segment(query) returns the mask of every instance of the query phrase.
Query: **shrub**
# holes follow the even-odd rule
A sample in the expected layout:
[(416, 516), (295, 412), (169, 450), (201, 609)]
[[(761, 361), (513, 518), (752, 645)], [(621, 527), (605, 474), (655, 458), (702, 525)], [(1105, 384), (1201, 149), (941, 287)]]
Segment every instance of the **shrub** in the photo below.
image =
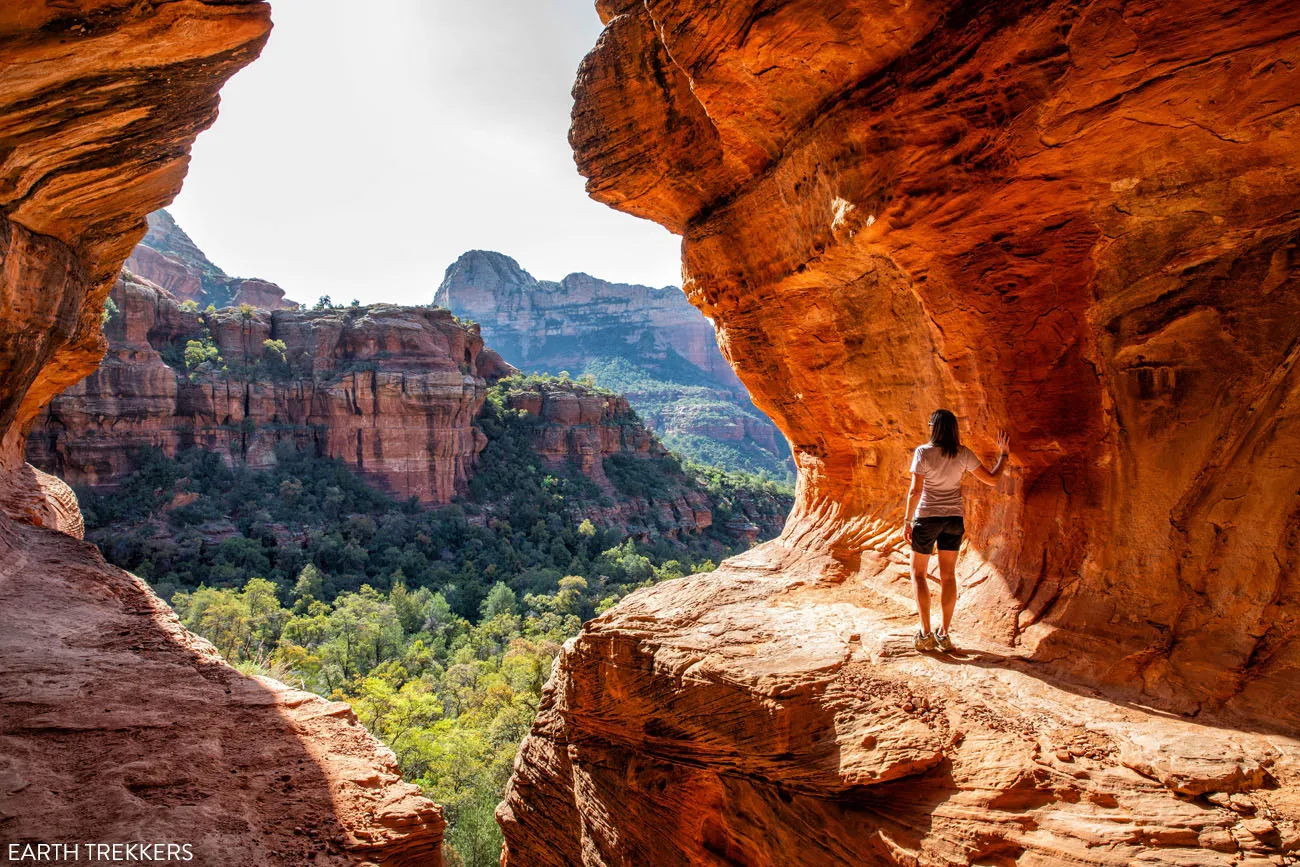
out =
[(107, 326), (114, 316), (118, 315), (120, 311), (114, 300), (110, 297), (106, 297), (104, 303), (100, 319), (101, 328)]

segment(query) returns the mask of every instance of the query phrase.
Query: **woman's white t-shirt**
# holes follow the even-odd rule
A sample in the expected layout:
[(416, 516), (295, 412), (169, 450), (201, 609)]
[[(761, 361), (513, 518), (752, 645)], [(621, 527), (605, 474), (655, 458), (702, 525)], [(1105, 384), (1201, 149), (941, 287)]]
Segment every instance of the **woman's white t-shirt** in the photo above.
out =
[(968, 448), (961, 445), (956, 456), (946, 456), (938, 445), (924, 443), (915, 450), (910, 473), (924, 475), (922, 493), (915, 517), (938, 517), (963, 516), (961, 485), (964, 474), (981, 466), (981, 460)]

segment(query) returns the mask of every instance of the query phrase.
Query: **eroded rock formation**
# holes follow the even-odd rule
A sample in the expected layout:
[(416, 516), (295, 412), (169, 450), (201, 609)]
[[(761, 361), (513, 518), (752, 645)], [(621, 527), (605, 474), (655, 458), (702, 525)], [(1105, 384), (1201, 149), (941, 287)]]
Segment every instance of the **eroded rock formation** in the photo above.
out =
[(507, 394), (507, 405), (535, 419), (533, 441), (536, 452), (549, 464), (557, 466), (569, 462), (576, 464), (585, 476), (608, 489), (609, 483), (603, 471), (603, 459), (619, 454), (651, 456), (663, 456), (668, 452), (637, 419), (625, 397), (558, 383), (540, 383), (531, 386), (512, 390)]
[[(460, 324), (444, 309), (386, 305), (326, 310), (241, 311), (234, 308), (205, 313), (183, 304), (162, 288), (125, 271), (110, 295), (116, 308), (104, 325), (110, 348), (96, 371), (52, 400), (36, 421), (26, 443), (30, 463), (77, 485), (108, 491), (139, 467), (149, 448), (171, 457), (194, 446), (220, 454), (228, 464), (263, 469), (278, 463), (285, 449), (343, 461), (380, 489), (429, 504), (447, 504), (483, 466), (485, 438), (479, 419), (487, 384), (519, 372), (482, 344), (477, 326)], [(669, 494), (654, 498), (618, 490), (604, 473), (606, 459), (663, 460), (668, 450), (639, 420), (624, 397), (574, 382), (529, 380), (507, 391), (508, 408), (527, 413), (528, 446), (552, 469), (575, 468), (597, 485), (596, 495), (574, 506), (600, 527), (618, 527), (641, 539), (697, 532), (712, 525), (713, 503), (705, 491), (682, 476)], [(724, 502), (729, 517), (767, 539), (779, 533), (788, 509), (788, 498), (754, 492)], [(220, 358), (189, 367), (183, 357), (186, 345), (209, 340)], [(64, 484), (56, 477), (41, 473), (45, 485)]]
[[(208, 314), (182, 307), (171, 293), (126, 274), (111, 293), (119, 311), (106, 322), (109, 353), (94, 373), (53, 400), (34, 428), (27, 449), (32, 462), (75, 484), (110, 486), (132, 468), (135, 449), (150, 445), (170, 456), (195, 445), (224, 454), (228, 461), (261, 468), (273, 464), (282, 445), (340, 459), (395, 496), (442, 504), (465, 487), (474, 458), (485, 442), (473, 424), (487, 385), (476, 369), (483, 343), (476, 330), (459, 325), (446, 310), (385, 305), (317, 311), (282, 310), (248, 313), (232, 307)], [(221, 359), (188, 370), (182, 353), (189, 340), (210, 338)], [(284, 344), (268, 351), (267, 340)]]
[(23, 463), (25, 431), (54, 395), (94, 370), (105, 348), (99, 325), (105, 300), (125, 258), (145, 231), (145, 214), (167, 203), (180, 187), (193, 138), (215, 118), (218, 90), (227, 78), (258, 55), (270, 28), (269, 6), (259, 1), (9, 3), (0, 16), (0, 312), (0, 622), (0, 739), (0, 834), (7, 843), (78, 841), (121, 843), (159, 840), (191, 843), (195, 864), (437, 864), (443, 822), (439, 810), (396, 776), (392, 757), (339, 707), (269, 682), (245, 678), (223, 663), (209, 645), (181, 629), (169, 609), (138, 580), (105, 564), (94, 548), (55, 530), (79, 534), (80, 516), (67, 486)]
[(722, 384), (739, 386), (738, 379), (718, 350), (712, 328), (675, 287), (653, 287), (612, 283), (577, 272), (558, 282), (537, 280), (509, 256), (489, 251), (469, 251), (449, 266), (433, 302), (479, 322), (493, 345), (525, 368), (541, 367), (578, 368), (594, 352), (583, 342), (642, 345), (662, 354), (670, 348)]
[(149, 230), (125, 262), (127, 270), (166, 289), (182, 301), (192, 300), (202, 308), (212, 305), (219, 308), (247, 304), (267, 311), (297, 306), (286, 300), (284, 290), (272, 282), (256, 278), (238, 278), (229, 276), (209, 259), (176, 222), (168, 211), (160, 210), (148, 215)]
[[(757, 411), (718, 348), (713, 327), (676, 287), (654, 287), (612, 283), (578, 272), (558, 282), (537, 280), (510, 257), (490, 251), (470, 251), (449, 266), (434, 302), (481, 324), (485, 341), (501, 352), (507, 361), (529, 372), (594, 372), (599, 383), (626, 393), (640, 416), (661, 436), (669, 438), (674, 447), (705, 459), (732, 454), (737, 465), (783, 473), (788, 465), (789, 450), (773, 424)], [(706, 455), (693, 438), (701, 438), (723, 446)]]
[[(754, 398), (792, 442), (799, 467), (798, 500), (782, 537), (711, 574), (643, 591), (595, 622), (565, 651), (500, 813), (512, 864), (1224, 863), (1296, 849), (1300, 799), (1298, 766), (1300, 567), (1300, 282), (1293, 248), (1300, 233), (1300, 14), (1286, 2), (1011, 4), (602, 0), (606, 31), (579, 71), (571, 141), (593, 197), (683, 234), (687, 296), (717, 325), (721, 348)], [(958, 658), (916, 657), (901, 519), (910, 453), (935, 406), (955, 409), (968, 443), (988, 457), (997, 427), (1012, 431), (1013, 469), (996, 491), (967, 491), (969, 539), (959, 567)]]
[[(777, 535), (789, 510), (789, 497), (752, 490), (729, 498), (711, 494), (679, 470), (675, 459), (668, 460), (668, 450), (641, 422), (625, 397), (574, 383), (533, 382), (509, 389), (505, 401), (508, 409), (524, 413), (531, 448), (551, 469), (575, 468), (595, 484), (600, 496), (583, 499), (573, 505), (583, 513), (574, 519), (588, 518), (598, 526), (618, 527), (629, 535), (646, 541), (662, 536), (677, 538), (682, 534), (696, 534), (714, 525), (714, 512), (722, 507), (725, 535), (738, 541), (748, 536), (750, 542)], [(620, 478), (611, 479), (606, 469), (608, 461), (618, 473), (655, 475), (661, 489), (651, 493), (634, 491)]]

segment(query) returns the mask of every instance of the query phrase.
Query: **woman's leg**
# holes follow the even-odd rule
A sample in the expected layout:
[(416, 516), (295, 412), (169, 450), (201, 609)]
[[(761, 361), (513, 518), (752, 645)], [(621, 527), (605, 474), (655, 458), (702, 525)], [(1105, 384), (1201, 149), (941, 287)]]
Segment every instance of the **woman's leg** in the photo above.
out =
[(919, 614), (922, 632), (928, 635), (931, 631), (930, 610), (930, 594), (927, 575), (930, 554), (923, 554), (913, 551), (912, 556), (912, 577), (915, 597)]
[(942, 632), (947, 635), (953, 615), (957, 599), (957, 586), (955, 578), (955, 566), (959, 552), (954, 550), (938, 550), (938, 561), (941, 585)]

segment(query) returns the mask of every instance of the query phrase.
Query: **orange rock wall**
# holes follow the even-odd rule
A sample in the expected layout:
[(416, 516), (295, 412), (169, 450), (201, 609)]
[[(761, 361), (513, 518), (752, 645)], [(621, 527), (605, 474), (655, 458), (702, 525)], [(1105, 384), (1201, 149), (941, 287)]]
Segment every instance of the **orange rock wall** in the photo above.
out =
[(0, 76), (0, 116), (5, 119), (0, 167), (0, 397), (0, 506), (20, 495), (24, 431), (48, 399), (92, 370), (105, 349), (99, 330), (100, 309), (121, 264), (144, 231), (143, 214), (172, 197), (185, 174), (190, 143), (215, 117), (219, 84), (258, 54), (270, 26), (266, 3), (204, 4), (192, 0), (147, 8), (112, 0), (90, 4), (13, 4), (0, 15), (0, 38), (7, 64)]
[(1296, 357), (1300, 326), (1294, 198), (1300, 184), (1296, 12), (1292, 3), (1211, 3), (1190, 10), (1154, 3), (968, 5), (928, 2), (901, 7), (876, 2), (759, 4), (649, 0), (601, 5), (608, 29), (578, 75), (572, 142), (593, 197), (683, 233), (687, 294), (718, 325), (720, 344), (749, 390), (795, 445), (800, 471), (799, 498), (787, 530), (802, 554), (826, 554), (841, 577), (880, 575), (893, 564), (910, 457), (933, 407), (953, 407), (969, 444), (991, 461), (996, 428), (1012, 431), (1015, 469), (995, 492), (974, 492), (964, 577), (988, 576), (962, 603), (982, 634), (1029, 648), (1096, 681), (1137, 685), (1147, 698), (1181, 709), (1233, 700), (1265, 710), (1300, 662), (1292, 627), (1299, 607), (1300, 525)]
[[(0, 202), (5, 214), (5, 347), (17, 347), (20, 334), (45, 364), (17, 362), (14, 348), (6, 352), (4, 417), (10, 435), (30, 419), (58, 385), (93, 366), (100, 305), (84, 301), (103, 301), (124, 258), (144, 231), (141, 208), (170, 196), (183, 178), (193, 137), (215, 119), (217, 86), (258, 52), (268, 29), (268, 6), (263, 3), (209, 5), (186, 1), (143, 12), (126, 3), (100, 2), (91, 11), (73, 6), (13, 8), (0, 21), (7, 59), (3, 104), (10, 146), (0, 167)], [(56, 289), (62, 283), (66, 293), (48, 291), (20, 301), (20, 289), (41, 286)], [(118, 67), (132, 72), (114, 80), (96, 78), (97, 69)], [(187, 38), (165, 41), (169, 29), (187, 27)], [(17, 457), (13, 438), (6, 440), (5, 459)]]
[[(1300, 849), (1300, 583), (1300, 273), (1294, 249), (1300, 234), (1300, 14), (1293, 3), (1026, 3), (598, 0), (606, 30), (578, 73), (571, 141), (592, 197), (682, 234), (686, 294), (717, 325), (720, 346), (753, 397), (791, 441), (799, 468), (797, 503), (781, 537), (703, 574), (642, 589), (587, 625), (560, 655), (498, 813), (509, 865), (1079, 865), (1288, 863)], [(956, 410), (965, 441), (990, 461), (998, 427), (1011, 430), (1014, 459), (994, 491), (967, 484), (967, 542), (959, 563), (954, 653), (920, 653), (902, 521), (911, 453), (936, 406)]]

